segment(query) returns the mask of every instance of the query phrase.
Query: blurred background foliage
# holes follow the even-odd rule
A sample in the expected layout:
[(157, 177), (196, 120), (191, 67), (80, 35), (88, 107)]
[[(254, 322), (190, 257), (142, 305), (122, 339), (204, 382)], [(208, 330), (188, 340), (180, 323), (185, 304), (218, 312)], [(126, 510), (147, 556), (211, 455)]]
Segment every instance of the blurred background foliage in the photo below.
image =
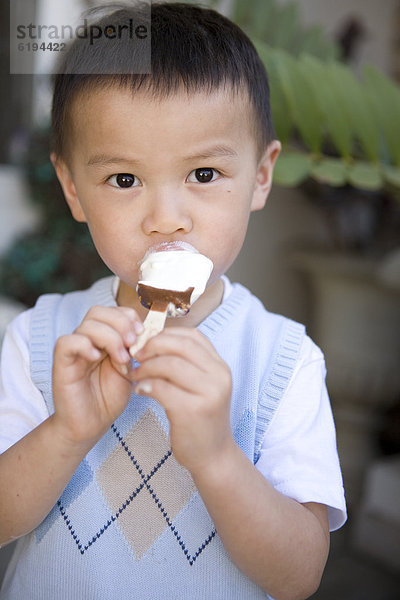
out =
[(400, 188), (400, 90), (389, 78), (371, 66), (365, 67), (362, 81), (358, 80), (349, 67), (337, 61), (324, 61), (303, 53), (297, 58), (256, 41), (259, 52), (268, 69), (271, 83), (271, 101), (277, 135), (283, 144), (284, 151), (278, 162), (275, 178), (277, 184), (297, 186), (309, 177), (332, 186), (339, 187), (349, 184), (361, 190), (377, 191), (386, 188), (396, 196)]
[[(330, 237), (337, 249), (382, 255), (399, 246), (400, 216), (400, 89), (393, 80), (376, 68), (366, 64), (359, 77), (347, 63), (362, 32), (362, 24), (352, 20), (336, 41), (330, 40), (322, 27), (302, 27), (299, 6), (294, 2), (279, 4), (274, 0), (255, 0), (249, 3), (238, 0), (231, 0), (231, 16), (246, 31), (254, 43), (268, 71), (271, 90), (271, 105), (276, 133), (282, 143), (283, 149), (274, 170), (274, 184), (286, 187), (297, 187), (302, 189), (311, 202), (323, 210), (331, 233)], [(211, 4), (215, 7), (222, 4), (216, 0)]]
[[(282, 5), (273, 0), (255, 0), (251, 2), (233, 0), (231, 9), (233, 18), (251, 37), (267, 69), (271, 85), (271, 103), (277, 137), (283, 142), (284, 151), (279, 159), (275, 175), (275, 182), (280, 185), (297, 186), (310, 177), (320, 182), (339, 187), (349, 184), (361, 190), (376, 191), (386, 187), (396, 195), (400, 187), (400, 90), (394, 82), (380, 71), (370, 66), (364, 68), (361, 82), (342, 60), (345, 49), (329, 39), (321, 27), (303, 28), (298, 5), (294, 1)], [(216, 7), (221, 3), (214, 1), (212, 5)]]
[(7, 290), (7, 294), (28, 306), (33, 305), (40, 294), (54, 292), (64, 293), (68, 291), (87, 287), (96, 279), (110, 273), (97, 254), (86, 225), (73, 220), (49, 158), (49, 133), (46, 129), (37, 131), (32, 134), (23, 167), (27, 177), (30, 190), (30, 199), (38, 208), (41, 216), (40, 225), (31, 233), (16, 241), (0, 261), (0, 289)]
[[(339, 46), (326, 35), (323, 27), (315, 25), (307, 28), (301, 24), (301, 16), (299, 7), (294, 1), (283, 5), (278, 3), (274, 0), (254, 0), (250, 2), (244, 2), (240, 0), (233, 0), (229, 16), (254, 40), (264, 40), (270, 47), (282, 49), (294, 56), (305, 53), (327, 60), (339, 58), (341, 51)], [(221, 2), (215, 1), (209, 4), (217, 9)]]

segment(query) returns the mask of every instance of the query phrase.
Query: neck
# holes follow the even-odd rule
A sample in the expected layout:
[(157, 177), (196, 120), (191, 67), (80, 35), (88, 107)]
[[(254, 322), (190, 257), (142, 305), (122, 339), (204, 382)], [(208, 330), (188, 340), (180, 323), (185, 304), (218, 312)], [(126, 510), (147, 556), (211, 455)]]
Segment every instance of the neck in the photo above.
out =
[[(224, 291), (224, 285), (222, 279), (220, 278), (210, 285), (202, 295), (193, 305), (190, 310), (185, 316), (174, 318), (168, 318), (165, 327), (196, 327), (221, 304)], [(143, 321), (149, 312), (140, 304), (136, 290), (121, 281), (120, 282), (116, 300), (119, 306), (127, 306), (135, 309)]]

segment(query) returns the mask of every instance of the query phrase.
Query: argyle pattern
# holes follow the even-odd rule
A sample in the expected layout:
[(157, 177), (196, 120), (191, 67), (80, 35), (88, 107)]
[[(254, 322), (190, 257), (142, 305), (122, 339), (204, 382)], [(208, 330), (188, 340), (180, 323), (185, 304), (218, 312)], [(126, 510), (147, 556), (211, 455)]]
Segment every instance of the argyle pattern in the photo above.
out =
[(69, 510), (61, 497), (57, 504), (58, 510), (76, 545), (77, 549), (82, 555), (86, 552), (107, 533), (108, 527), (119, 526), (133, 551), (136, 559), (140, 560), (162, 533), (168, 528), (191, 566), (215, 536), (215, 529), (211, 528), (208, 536), (204, 539), (199, 540), (198, 546), (190, 551), (185, 540), (185, 532), (178, 530), (174, 523), (174, 519), (197, 491), (189, 472), (178, 463), (171, 452), (168, 438), (153, 411), (149, 408), (124, 438), (114, 423), (111, 428), (119, 443), (97, 470), (95, 479), (110, 509), (110, 515), (104, 522), (100, 522), (97, 529), (89, 539), (84, 539), (74, 521), (72, 504)]

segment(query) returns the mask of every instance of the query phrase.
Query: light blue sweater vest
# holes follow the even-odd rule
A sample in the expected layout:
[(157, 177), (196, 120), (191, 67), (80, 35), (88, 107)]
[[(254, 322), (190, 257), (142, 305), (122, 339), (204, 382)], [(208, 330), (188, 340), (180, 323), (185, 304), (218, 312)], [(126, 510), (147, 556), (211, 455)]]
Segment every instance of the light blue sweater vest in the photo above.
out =
[[(54, 508), (36, 530), (19, 540), (0, 594), (1, 600), (180, 600), (242, 600), (267, 598), (266, 594), (233, 564), (225, 550), (188, 471), (179, 465), (171, 452), (168, 437), (169, 424), (163, 409), (152, 398), (132, 395), (129, 405), (107, 433), (85, 457)], [(233, 378), (231, 424), (236, 442), (250, 459), (256, 464), (264, 435), (292, 375), (304, 335), (304, 326), (266, 311), (260, 302), (239, 284), (234, 284), (231, 294), (199, 327), (231, 369)], [(32, 378), (44, 397), (50, 413), (54, 411), (51, 388), (51, 366), (54, 343), (59, 336), (73, 331), (92, 305), (116, 306), (112, 291), (112, 278), (106, 278), (93, 285), (89, 290), (62, 295), (46, 295), (39, 299), (32, 315), (30, 349)], [(240, 522), (231, 526), (246, 527), (246, 523)]]

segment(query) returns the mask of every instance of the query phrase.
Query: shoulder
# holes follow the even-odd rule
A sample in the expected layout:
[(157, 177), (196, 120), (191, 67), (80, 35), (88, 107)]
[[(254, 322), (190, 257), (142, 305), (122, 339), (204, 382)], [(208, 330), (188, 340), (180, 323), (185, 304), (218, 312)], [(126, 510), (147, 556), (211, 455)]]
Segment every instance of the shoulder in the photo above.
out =
[(235, 297), (240, 304), (241, 321), (243, 328), (243, 332), (248, 338), (253, 337), (263, 345), (265, 345), (267, 341), (275, 343), (280, 341), (285, 344), (287, 339), (287, 341), (298, 346), (302, 345), (305, 334), (305, 329), (304, 325), (285, 316), (269, 311), (260, 300), (245, 287), (238, 283), (232, 284), (232, 301)]
[(30, 325), (33, 309), (31, 308), (20, 312), (7, 326), (5, 332), (2, 348), (3, 360), (9, 359), (13, 355), (18, 354), (27, 357), (28, 353), (29, 339)]
[(81, 321), (91, 306), (98, 305), (110, 306), (115, 305), (113, 290), (114, 277), (110, 276), (97, 281), (88, 289), (69, 292), (65, 294), (46, 294), (39, 297), (33, 310), (31, 320), (31, 337), (37, 335), (37, 332), (46, 329), (53, 332), (55, 337), (71, 332)]
[(114, 276), (109, 276), (101, 279), (95, 282), (87, 289), (71, 291), (63, 294), (55, 293), (44, 294), (39, 297), (35, 305), (34, 309), (44, 304), (63, 303), (72, 307), (78, 305), (86, 300), (99, 303), (109, 302), (113, 301), (113, 289), (115, 278)]
[(302, 340), (299, 353), (298, 362), (293, 374), (293, 380), (299, 371), (306, 368), (322, 374), (324, 377), (326, 374), (325, 357), (320, 347), (306, 334), (305, 334)]
[(33, 308), (26, 308), (20, 312), (11, 320), (9, 322), (6, 328), (6, 336), (20, 336), (24, 337), (26, 332), (29, 328), (30, 321), (33, 310)]
[(318, 502), (327, 505), (331, 530), (338, 529), (346, 519), (346, 511), (341, 473), (337, 451), (334, 421), (325, 382), (326, 369), (323, 353), (309, 337), (305, 335), (300, 350), (299, 357), (286, 390), (263, 439), (258, 467), (277, 490), (301, 503), (310, 502)]
[(228, 297), (224, 302), (224, 304), (236, 304), (239, 308), (243, 318), (249, 321), (254, 321), (260, 319), (265, 322), (280, 323), (288, 319), (282, 315), (275, 313), (269, 311), (257, 296), (254, 295), (250, 290), (240, 283), (230, 283), (231, 291)]
[(240, 360), (250, 362), (257, 368), (261, 376), (266, 374), (265, 369), (272, 365), (277, 354), (296, 356), (305, 334), (305, 329), (303, 325), (285, 317), (268, 311), (259, 299), (246, 288), (238, 283), (233, 283), (229, 295), (225, 297), (221, 305), (200, 325), (200, 329), (213, 343), (219, 353), (228, 361), (240, 355)]
[(0, 370), (0, 453), (6, 450), (44, 420), (49, 414), (47, 407), (41, 394), (32, 381), (30, 371), (30, 323), (33, 309), (29, 309), (17, 315), (8, 326), (3, 340)]
[(290, 379), (299, 358), (305, 335), (305, 326), (284, 316), (268, 311), (259, 299), (246, 288), (240, 284), (234, 283), (228, 296), (213, 315), (209, 322), (211, 332), (217, 349), (227, 362), (240, 363), (257, 374), (262, 390), (270, 385), (274, 386), (276, 382)]

